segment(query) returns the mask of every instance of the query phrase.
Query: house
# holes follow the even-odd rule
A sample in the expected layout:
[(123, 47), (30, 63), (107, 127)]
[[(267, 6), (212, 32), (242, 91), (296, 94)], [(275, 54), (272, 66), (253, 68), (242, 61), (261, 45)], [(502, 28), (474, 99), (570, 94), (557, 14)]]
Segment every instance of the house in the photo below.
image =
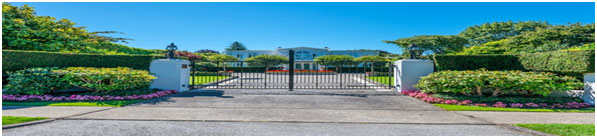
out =
[[(274, 50), (227, 50), (222, 52), (223, 54), (233, 56), (237, 58), (242, 61), (247, 58), (259, 55), (278, 55), (288, 57), (289, 51), (292, 48), (295, 52), (295, 69), (300, 69), (319, 70), (320, 68), (313, 62), (312, 62), (315, 57), (329, 55), (347, 55), (352, 56), (356, 58), (363, 56), (374, 56), (379, 55), (380, 52), (376, 50), (331, 50), (327, 47), (323, 48), (301, 47), (287, 48), (283, 48), (279, 47)], [(234, 66), (239, 66), (237, 65), (231, 65)]]

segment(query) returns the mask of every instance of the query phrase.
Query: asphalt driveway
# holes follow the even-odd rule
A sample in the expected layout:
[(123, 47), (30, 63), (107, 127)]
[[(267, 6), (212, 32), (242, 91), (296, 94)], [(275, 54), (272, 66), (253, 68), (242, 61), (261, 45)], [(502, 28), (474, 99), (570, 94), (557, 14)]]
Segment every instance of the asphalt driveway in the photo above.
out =
[(474, 117), (456, 112), (448, 112), (410, 97), (395, 93), (391, 91), (379, 91), (371, 89), (359, 90), (299, 90), (291, 92), (284, 90), (253, 90), (232, 89), (228, 90), (198, 90), (194, 92), (181, 93), (130, 106), (86, 113), (58, 119), (54, 121), (46, 123), (3, 130), (3, 135), (530, 135), (531, 133), (523, 132)]

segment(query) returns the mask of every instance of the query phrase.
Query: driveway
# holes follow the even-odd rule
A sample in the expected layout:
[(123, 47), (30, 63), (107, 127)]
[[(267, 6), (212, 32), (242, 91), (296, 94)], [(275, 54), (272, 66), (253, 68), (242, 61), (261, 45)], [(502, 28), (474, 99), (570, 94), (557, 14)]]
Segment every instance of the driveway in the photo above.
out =
[(378, 91), (370, 89), (358, 90), (306, 90), (290, 92), (286, 90), (252, 90), (233, 89), (229, 90), (198, 90), (193, 92), (181, 93), (131, 106), (115, 108), (62, 118), (46, 123), (3, 130), (3, 135), (530, 135), (531, 133), (523, 132), (457, 112), (448, 112), (410, 97), (388, 91)]

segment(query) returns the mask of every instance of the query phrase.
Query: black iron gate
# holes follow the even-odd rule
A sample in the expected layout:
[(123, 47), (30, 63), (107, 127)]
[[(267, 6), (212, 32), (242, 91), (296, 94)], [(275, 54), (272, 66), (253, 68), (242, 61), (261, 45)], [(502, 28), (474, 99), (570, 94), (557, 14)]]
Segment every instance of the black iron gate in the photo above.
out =
[(288, 61), (221, 61), (192, 61), (190, 84), (191, 89), (195, 89), (199, 88), (206, 89), (288, 89), (290, 90), (297, 89), (389, 89), (393, 87), (393, 67), (392, 62), (384, 61), (352, 62), (328, 62), (324, 63), (311, 61), (295, 60), (294, 51), (290, 49)]

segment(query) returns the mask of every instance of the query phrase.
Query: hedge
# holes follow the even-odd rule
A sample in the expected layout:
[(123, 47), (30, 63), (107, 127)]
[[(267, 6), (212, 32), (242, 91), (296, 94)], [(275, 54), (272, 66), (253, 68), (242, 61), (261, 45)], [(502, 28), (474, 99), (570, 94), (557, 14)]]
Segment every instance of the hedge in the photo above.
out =
[(436, 68), (435, 66), (436, 71), (451, 70), (474, 70), (484, 68), (488, 70), (522, 70), (524, 69), (516, 55), (435, 55), (433, 57)]
[(433, 57), (436, 67), (436, 71), (451, 70), (474, 70), (482, 68), (489, 70), (514, 70), (535, 71), (552, 72), (560, 74), (575, 75), (582, 74), (580, 73), (594, 72), (595, 60), (595, 52), (591, 50), (586, 50), (582, 51), (556, 51), (552, 52), (530, 53), (514, 55), (436, 55)]
[(581, 73), (594, 72), (595, 68), (595, 52), (592, 50), (584, 50), (582, 51), (568, 51), (548, 52), (521, 54), (518, 56), (522, 65), (523, 65), (526, 70), (538, 71), (553, 72), (565, 74), (574, 73)]
[(19, 70), (34, 67), (125, 67), (143, 70), (149, 70), (149, 67), (152, 60), (158, 57), (147, 55), (116, 55), (94, 54), (70, 53), (45, 52), (39, 51), (29, 51), (7, 50), (2, 50), (2, 72)]

